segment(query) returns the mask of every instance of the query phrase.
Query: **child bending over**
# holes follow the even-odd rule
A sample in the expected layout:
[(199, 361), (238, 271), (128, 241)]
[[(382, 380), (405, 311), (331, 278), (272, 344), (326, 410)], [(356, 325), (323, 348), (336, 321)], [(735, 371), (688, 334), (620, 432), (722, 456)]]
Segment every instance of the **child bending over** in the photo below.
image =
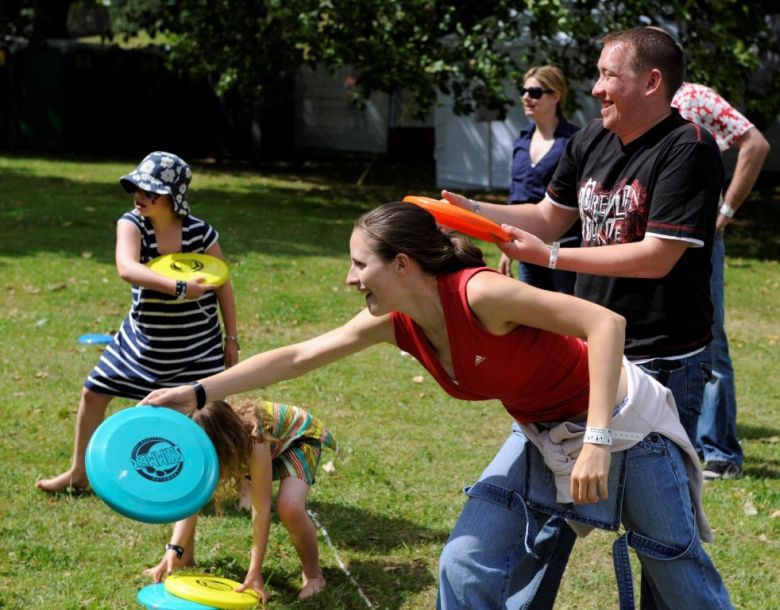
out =
[[(298, 407), (264, 401), (238, 403), (234, 408), (220, 400), (207, 403), (193, 414), (193, 418), (206, 432), (214, 444), (219, 459), (221, 483), (242, 481), (248, 470), (251, 484), (252, 526), (252, 546), (249, 567), (243, 583), (236, 591), (254, 589), (264, 604), (269, 598), (265, 590), (262, 568), (268, 541), (271, 517), (272, 480), (280, 480), (277, 498), (277, 510), (279, 517), (289, 533), (302, 566), (302, 587), (298, 595), (299, 600), (307, 599), (321, 591), (326, 585), (320, 564), (316, 529), (306, 510), (306, 500), (309, 489), (313, 482), (323, 446), (336, 450), (336, 443), (328, 429), (315, 417)], [(175, 523), (170, 541), (159, 564), (144, 571), (157, 582), (180, 566), (194, 566), (194, 535), (197, 518), (196, 514)]]

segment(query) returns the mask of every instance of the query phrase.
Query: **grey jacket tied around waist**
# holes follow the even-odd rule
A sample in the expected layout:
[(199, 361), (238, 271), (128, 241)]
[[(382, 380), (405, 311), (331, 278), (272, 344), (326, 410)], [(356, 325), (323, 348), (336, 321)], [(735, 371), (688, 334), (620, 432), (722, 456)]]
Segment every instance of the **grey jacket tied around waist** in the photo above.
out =
[[(711, 543), (713, 536), (702, 503), (703, 480), (698, 456), (679, 420), (675, 402), (671, 391), (644, 373), (635, 365), (623, 358), (623, 366), (627, 374), (627, 398), (612, 418), (613, 442), (611, 449), (613, 453), (625, 451), (651, 433), (661, 434), (676, 444), (683, 453), (692, 504), (695, 508), (697, 526), (702, 540)], [(584, 423), (564, 422), (549, 429), (541, 429), (532, 424), (520, 424), (522, 431), (540, 452), (546, 465), (554, 475), (558, 503), (573, 503), (571, 492), (571, 475), (577, 457), (581, 451), (585, 429)], [(587, 534), (593, 527), (569, 521), (571, 525), (580, 536)]]

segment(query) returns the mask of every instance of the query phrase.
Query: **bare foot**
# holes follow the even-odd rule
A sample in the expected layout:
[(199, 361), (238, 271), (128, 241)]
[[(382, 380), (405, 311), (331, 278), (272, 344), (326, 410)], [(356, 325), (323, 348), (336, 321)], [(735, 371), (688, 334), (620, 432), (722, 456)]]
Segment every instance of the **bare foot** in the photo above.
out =
[(300, 601), (308, 599), (320, 593), (326, 587), (326, 580), (322, 577), (316, 577), (307, 580), (298, 594), (297, 599)]
[(58, 492), (70, 490), (82, 491), (88, 488), (89, 484), (88, 480), (85, 475), (79, 476), (74, 476), (69, 470), (52, 478), (37, 480), (36, 487), (41, 490), (48, 492)]

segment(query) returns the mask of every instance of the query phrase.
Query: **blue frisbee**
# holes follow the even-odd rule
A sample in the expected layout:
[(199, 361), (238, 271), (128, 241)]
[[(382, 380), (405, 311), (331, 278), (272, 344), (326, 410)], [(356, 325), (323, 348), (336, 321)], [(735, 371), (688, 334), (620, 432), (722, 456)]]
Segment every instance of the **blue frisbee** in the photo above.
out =
[(120, 514), (144, 523), (168, 523), (185, 518), (197, 512), (211, 497), (218, 481), (219, 467), (217, 455), (209, 437), (193, 420), (173, 409), (149, 406), (135, 406), (120, 411), (106, 419), (94, 433), (86, 449), (86, 471), (90, 484), (97, 496)]
[(148, 610), (214, 610), (214, 607), (205, 605), (178, 597), (168, 592), (162, 583), (145, 586), (137, 593), (137, 601), (141, 604)]
[(79, 336), (79, 343), (84, 344), (107, 344), (111, 343), (113, 339), (113, 335), (108, 334), (94, 333), (82, 334), (84, 335)]

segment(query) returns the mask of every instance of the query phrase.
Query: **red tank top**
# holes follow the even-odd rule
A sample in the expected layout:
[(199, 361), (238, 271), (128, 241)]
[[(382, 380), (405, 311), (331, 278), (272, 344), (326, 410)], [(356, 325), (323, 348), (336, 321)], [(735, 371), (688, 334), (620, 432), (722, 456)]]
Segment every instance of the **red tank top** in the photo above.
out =
[(466, 285), (476, 273), (495, 270), (483, 267), (465, 269), (438, 277), (439, 292), (443, 306), (452, 355), (455, 380), (451, 379), (440, 363), (431, 344), (420, 327), (407, 315), (393, 311), (392, 318), (397, 346), (417, 359), (448, 394), (459, 399), (474, 400), (499, 399), (515, 420), (524, 423), (565, 420), (588, 409), (588, 385), (587, 344), (581, 339), (560, 335), (532, 327), (520, 326), (506, 335), (494, 335), (484, 329), (467, 302)]

